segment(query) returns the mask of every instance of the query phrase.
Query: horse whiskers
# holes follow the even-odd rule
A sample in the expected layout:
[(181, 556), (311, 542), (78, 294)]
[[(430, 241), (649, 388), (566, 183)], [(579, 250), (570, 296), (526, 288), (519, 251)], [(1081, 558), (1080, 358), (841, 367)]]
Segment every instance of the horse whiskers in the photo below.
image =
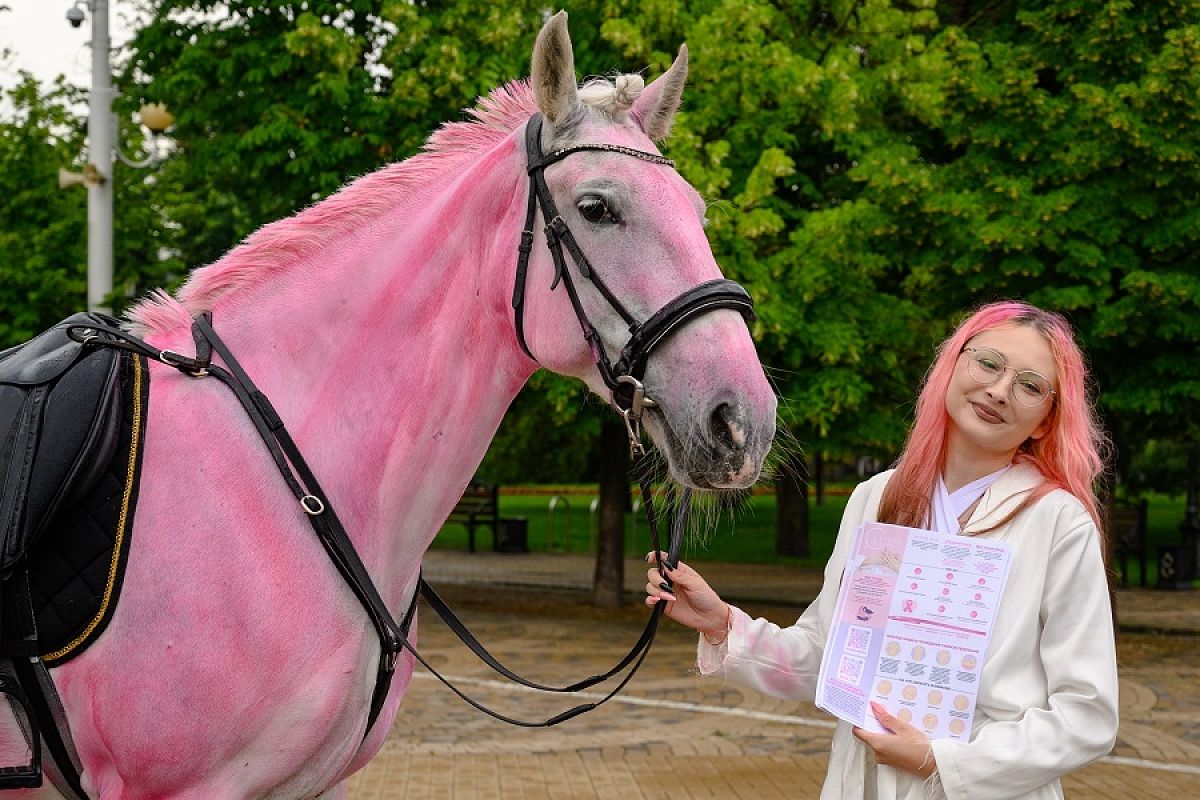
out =
[(764, 462), (761, 481), (775, 480), (784, 475), (789, 475), (798, 480), (804, 480), (807, 476), (799, 473), (799, 465), (803, 463), (802, 459), (795, 456), (802, 456), (805, 451), (803, 446), (790, 428), (780, 418), (777, 424), (775, 441)]

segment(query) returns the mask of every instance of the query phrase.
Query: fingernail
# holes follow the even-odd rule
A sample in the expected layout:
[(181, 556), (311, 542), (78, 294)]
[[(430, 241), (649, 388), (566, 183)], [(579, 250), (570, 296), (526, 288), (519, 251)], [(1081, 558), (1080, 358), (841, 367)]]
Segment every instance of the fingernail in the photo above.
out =
[(660, 582), (659, 587), (661, 589), (672, 595), (674, 594), (673, 590), (671, 586), (665, 582)]

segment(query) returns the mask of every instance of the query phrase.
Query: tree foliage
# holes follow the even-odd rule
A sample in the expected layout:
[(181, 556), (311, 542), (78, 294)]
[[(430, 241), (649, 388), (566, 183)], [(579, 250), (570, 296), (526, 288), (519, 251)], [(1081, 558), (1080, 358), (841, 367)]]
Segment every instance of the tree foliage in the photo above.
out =
[(86, 197), (83, 191), (65, 192), (57, 189), (58, 169), (82, 166), (79, 153), (83, 135), (69, 107), (79, 93), (60, 82), (45, 92), (32, 75), (22, 74), (18, 84), (5, 92), (5, 99), (11, 110), (0, 118), (0, 312), (0, 348), (29, 338), (60, 318), (64, 297), (86, 297)]
[[(1135, 3), (1130, 0), (997, 0), (984, 4), (930, 0), (645, 0), (639, 3), (582, 1), (569, 7), (578, 71), (587, 76), (643, 66), (652, 77), (667, 67), (681, 42), (690, 44), (692, 72), (667, 151), (709, 202), (709, 238), (727, 274), (748, 286), (759, 307), (753, 333), (784, 399), (783, 419), (807, 449), (892, 455), (904, 437), (913, 395), (934, 346), (966, 309), (990, 299), (1021, 296), (1073, 319), (1094, 365), (1102, 410), (1121, 447), (1123, 468), (1148, 439), (1197, 438), (1200, 415), (1200, 274), (1192, 259), (1197, 236), (1200, 1)], [(390, 0), (143, 0), (144, 25), (120, 60), (123, 115), (144, 100), (165, 102), (176, 114), (175, 151), (165, 165), (143, 174), (117, 169), (117, 293), (140, 293), (215, 259), (257, 226), (300, 209), (360, 174), (414, 153), (428, 133), (495, 86), (525, 75), (532, 41), (548, 10), (534, 3), (397, 3)], [(24, 83), (12, 90), (14, 111), (1, 118), (0, 340), (21, 339), (81, 305), (85, 235), (83, 195), (53, 188), (57, 167), (82, 165), (77, 91)], [(577, 389), (540, 377), (533, 392), (519, 398), (484, 468), (505, 479), (536, 472), (546, 450), (556, 453), (550, 472), (580, 478), (599, 427)], [(547, 447), (548, 419), (560, 423), (563, 445)]]

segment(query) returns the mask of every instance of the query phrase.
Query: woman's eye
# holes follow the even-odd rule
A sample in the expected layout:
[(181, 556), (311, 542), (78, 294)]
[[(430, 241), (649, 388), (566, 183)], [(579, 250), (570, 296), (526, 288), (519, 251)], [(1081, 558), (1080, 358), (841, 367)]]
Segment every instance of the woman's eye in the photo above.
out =
[(586, 197), (578, 202), (577, 207), (581, 215), (589, 222), (596, 224), (617, 224), (621, 220), (609, 208), (603, 199), (596, 197)]
[(990, 358), (985, 357), (981, 357), (977, 360), (981, 367), (990, 372), (998, 372), (1001, 368), (998, 362)]
[(1039, 397), (1046, 393), (1046, 389), (1036, 381), (1031, 379), (1027, 379), (1018, 382), (1017, 386), (1027, 394), (1033, 397)]

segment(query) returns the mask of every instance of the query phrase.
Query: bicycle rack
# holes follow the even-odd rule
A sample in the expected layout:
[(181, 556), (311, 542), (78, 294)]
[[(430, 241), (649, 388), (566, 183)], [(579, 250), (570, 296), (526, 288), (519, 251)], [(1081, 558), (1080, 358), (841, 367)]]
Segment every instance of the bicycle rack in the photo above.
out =
[(565, 524), (563, 529), (564, 551), (570, 553), (571, 517), (570, 501), (564, 495), (553, 495), (548, 502), (546, 534), (546, 552), (552, 552), (555, 530), (555, 516), (557, 509), (561, 504), (566, 514)]

